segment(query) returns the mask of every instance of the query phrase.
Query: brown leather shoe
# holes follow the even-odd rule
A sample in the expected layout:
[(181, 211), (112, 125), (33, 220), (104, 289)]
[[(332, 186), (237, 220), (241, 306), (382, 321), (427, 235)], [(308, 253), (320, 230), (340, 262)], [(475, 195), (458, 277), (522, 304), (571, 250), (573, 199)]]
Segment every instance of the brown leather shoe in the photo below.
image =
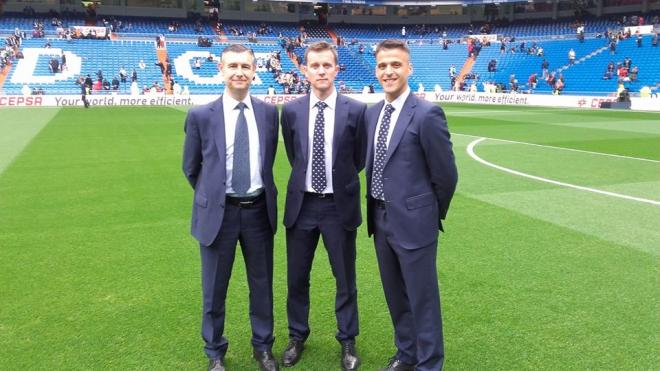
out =
[(210, 371), (225, 371), (224, 363), (222, 358), (217, 358), (215, 359), (211, 359), (209, 360), (209, 364), (207, 370)]
[(380, 371), (414, 371), (414, 365), (408, 364), (395, 357), (394, 357), (389, 360), (387, 367), (381, 369)]
[(283, 354), (282, 361), (284, 367), (291, 367), (297, 363), (300, 359), (304, 348), (304, 344), (302, 341), (294, 340), (290, 340)]
[(355, 347), (355, 342), (351, 340), (341, 342), (342, 355), (341, 360), (342, 371), (352, 371), (357, 370), (360, 364), (360, 359), (357, 354)]
[(253, 356), (257, 361), (261, 370), (264, 371), (275, 371), (279, 370), (279, 366), (273, 355), (271, 351), (259, 351), (255, 350), (253, 353)]

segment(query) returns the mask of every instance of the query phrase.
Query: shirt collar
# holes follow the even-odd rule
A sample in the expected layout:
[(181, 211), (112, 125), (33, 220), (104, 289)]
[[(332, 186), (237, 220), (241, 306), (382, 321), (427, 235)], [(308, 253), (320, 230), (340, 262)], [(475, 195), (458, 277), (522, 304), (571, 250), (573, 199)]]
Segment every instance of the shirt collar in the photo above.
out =
[(410, 88), (408, 87), (407, 86), (406, 90), (393, 101), (388, 103), (386, 99), (385, 101), (385, 105), (390, 104), (395, 108), (397, 112), (401, 112), (402, 109), (404, 104), (411, 92)]
[[(223, 106), (231, 110), (235, 109), (239, 102), (239, 101), (230, 96), (226, 91), (222, 96), (222, 100)], [(252, 111), (253, 110), (252, 106), (252, 102), (249, 94), (241, 101), (246, 105), (248, 109)]]
[[(333, 87), (331, 94), (324, 100), (323, 101), (327, 104), (328, 108), (332, 109), (334, 112), (337, 98), (337, 93), (336, 88)], [(321, 100), (317, 98), (313, 92), (311, 92), (310, 95), (310, 108), (312, 108)]]

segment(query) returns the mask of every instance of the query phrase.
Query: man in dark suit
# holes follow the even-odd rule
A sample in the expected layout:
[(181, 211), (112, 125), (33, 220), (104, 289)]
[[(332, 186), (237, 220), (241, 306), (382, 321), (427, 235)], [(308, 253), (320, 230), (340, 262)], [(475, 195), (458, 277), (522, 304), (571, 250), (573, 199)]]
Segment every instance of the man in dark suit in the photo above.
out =
[(298, 363), (310, 332), (308, 320), (310, 299), (309, 295), (310, 273), (316, 247), (321, 235), (326, 247), (337, 288), (335, 306), (337, 329), (336, 338), (341, 344), (341, 367), (345, 370), (356, 370), (360, 362), (355, 349), (355, 338), (358, 334), (358, 318), (355, 262), (356, 256), (356, 229), (361, 223), (359, 171), (364, 167), (365, 132), (363, 122), (366, 105), (337, 93), (333, 81), (339, 70), (337, 53), (333, 46), (326, 42), (311, 44), (306, 51), (303, 71), (311, 85), (311, 93), (285, 105), (282, 112), (282, 130), (288, 158), (292, 168), (288, 184), (284, 221), (286, 227), (288, 279), (287, 309), (289, 328), (289, 343), (283, 355), (283, 365), (288, 367)]
[(376, 52), (376, 75), (385, 93), (385, 100), (369, 108), (365, 114), (368, 131), (366, 169), (368, 234), (373, 235), (384, 292), (394, 327), (397, 351), (384, 371), (441, 370), (444, 360), (442, 325), (436, 264), (438, 231), (442, 229), (441, 220), (445, 218), (457, 181), (457, 173), (447, 123), (442, 109), (411, 94), (407, 79), (412, 72), (409, 51), (404, 41), (397, 40), (385, 40), (378, 45)]
[(217, 101), (189, 110), (185, 125), (186, 134), (183, 157), (183, 170), (194, 191), (191, 234), (199, 241), (202, 267), (203, 314), (202, 319), (202, 336), (205, 342), (205, 351), (209, 359), (209, 370), (221, 371), (225, 370), (223, 360), (229, 343), (224, 336), (225, 300), (237, 243), (240, 242), (246, 267), (249, 290), (253, 353), (262, 370), (278, 370), (278, 365), (271, 352), (273, 341), (273, 237), (276, 230), (276, 191), (272, 170), (278, 139), (278, 113), (276, 108), (249, 96), (249, 88), (256, 71), (254, 52), (241, 45), (230, 45), (223, 50), (220, 65), (226, 86), (224, 94)]

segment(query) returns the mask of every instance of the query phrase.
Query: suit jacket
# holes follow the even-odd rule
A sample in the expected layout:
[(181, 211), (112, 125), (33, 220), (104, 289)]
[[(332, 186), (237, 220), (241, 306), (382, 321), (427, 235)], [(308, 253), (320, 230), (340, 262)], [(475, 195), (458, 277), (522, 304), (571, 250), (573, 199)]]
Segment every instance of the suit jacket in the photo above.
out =
[[(348, 230), (354, 230), (361, 224), (360, 191), (360, 186), (358, 174), (364, 167), (364, 161), (366, 133), (364, 123), (364, 117), (366, 105), (338, 93), (335, 112), (334, 134), (332, 140), (332, 183), (335, 203), (344, 228)], [(309, 124), (310, 96), (306, 95), (284, 105), (282, 112), (282, 133), (288, 158), (292, 168), (288, 184), (284, 220), (284, 225), (289, 228), (295, 225), (301, 208), (306, 188), (305, 181), (309, 156)]]
[[(446, 120), (443, 110), (436, 105), (420, 99), (411, 93), (406, 100), (400, 113), (387, 148), (383, 173), (384, 192), (386, 203), (388, 230), (395, 241), (404, 248), (411, 249), (427, 246), (437, 240), (438, 230), (442, 230), (441, 220), (445, 217), (457, 183), (457, 172)], [(374, 234), (373, 213), (373, 201), (371, 194), (372, 171), (374, 159), (374, 137), (377, 124), (384, 102), (380, 102), (366, 110), (366, 121), (368, 129), (366, 173), (367, 181), (367, 214), (369, 235)]]
[[(183, 153), (183, 171), (188, 181), (194, 190), (194, 200), (192, 213), (191, 234), (203, 245), (209, 246), (215, 239), (223, 222), (226, 193), (226, 148), (224, 115), (222, 103), (222, 97), (205, 105), (192, 108), (188, 113), (185, 124), (185, 141)], [(278, 142), (278, 112), (275, 106), (263, 102), (255, 98), (251, 98), (259, 136), (262, 167), (261, 171), (270, 226), (274, 234), (276, 230), (277, 208), (277, 193), (272, 170)]]

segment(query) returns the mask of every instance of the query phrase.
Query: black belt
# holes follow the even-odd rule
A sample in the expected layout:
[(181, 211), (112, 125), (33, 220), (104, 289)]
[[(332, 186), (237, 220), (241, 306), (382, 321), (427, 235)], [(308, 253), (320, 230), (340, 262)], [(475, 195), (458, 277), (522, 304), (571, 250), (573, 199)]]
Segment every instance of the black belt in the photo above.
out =
[(386, 202), (383, 200), (373, 198), (373, 203), (376, 208), (385, 209), (386, 207)]
[(226, 196), (226, 203), (236, 206), (243, 207), (249, 207), (264, 199), (265, 197), (265, 192), (261, 192), (260, 194), (254, 196), (240, 197), (234, 197)]
[(333, 194), (331, 193), (321, 193), (305, 192), (305, 195), (311, 197), (322, 199), (331, 199), (333, 198)]

